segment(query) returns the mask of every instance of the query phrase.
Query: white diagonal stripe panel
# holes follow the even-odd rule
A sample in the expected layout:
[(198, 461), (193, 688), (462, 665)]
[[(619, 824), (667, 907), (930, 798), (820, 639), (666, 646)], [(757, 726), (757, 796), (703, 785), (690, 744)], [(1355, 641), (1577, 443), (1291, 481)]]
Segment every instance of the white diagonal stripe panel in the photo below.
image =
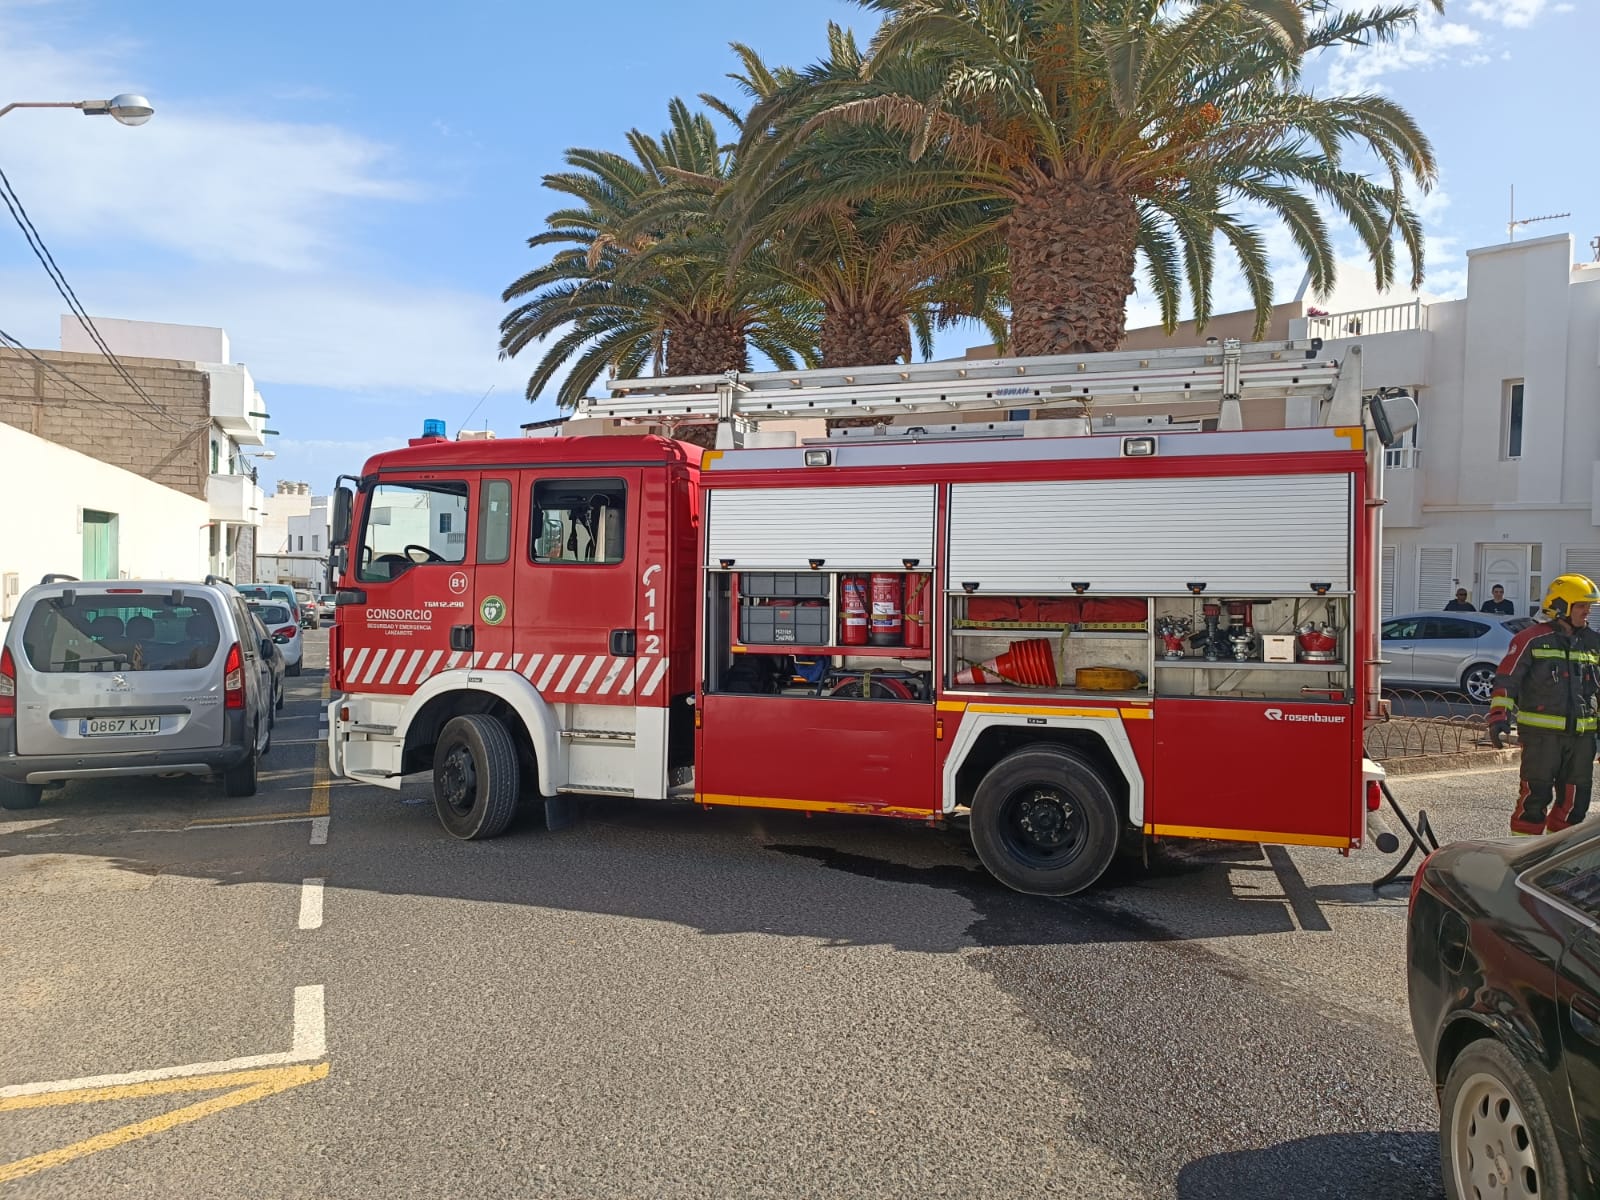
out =
[(498, 663), (505, 656), (501, 653), (493, 653), (484, 665), (486, 669), (491, 670), (496, 669)]
[(387, 649), (381, 649), (376, 652), (367, 665), (362, 681), (369, 684), (376, 682), (383, 663), (388, 653)]
[(631, 670), (625, 670), (621, 686), (618, 692), (618, 696), (626, 696), (631, 694), (652, 660), (646, 657), (634, 660)]
[(511, 655), (508, 669), (516, 672), (519, 668), (519, 663), (522, 657), (520, 653)]
[(404, 686), (408, 684), (414, 672), (424, 653), (422, 650), (415, 650), (408, 661), (404, 670), (397, 681), (399, 685)]
[(405, 650), (394, 650), (389, 664), (381, 679), (381, 684), (388, 685), (395, 674), (405, 654)]
[(565, 692), (585, 661), (585, 655), (573, 655), (568, 667), (554, 690), (558, 693)]
[(445, 652), (441, 650), (435, 650), (417, 677), (417, 682), (419, 684), (433, 674)]
[(668, 666), (668, 659), (662, 658), (655, 667), (648, 680), (639, 693), (641, 697), (652, 695), (660, 684)]
[(363, 647), (357, 652), (355, 660), (346, 673), (347, 681), (352, 684), (360, 682), (360, 673), (364, 662), (370, 652), (368, 648)]
[(477, 669), (483, 656), (481, 652), (473, 652), (471, 656), (470, 665), (470, 669)]
[(544, 655), (540, 654), (534, 654), (529, 656), (528, 662), (521, 672), (531, 681), (541, 662), (543, 661)]
[(616, 682), (619, 675), (627, 668), (630, 660), (623, 658), (614, 658), (597, 691), (598, 696), (608, 694)]
[(342, 663), (344, 667), (348, 668), (352, 656), (354, 652), (351, 647), (345, 647), (343, 650)]
[(453, 652), (445, 665), (444, 670), (451, 670), (456, 669), (464, 657), (464, 652)]
[(596, 656), (592, 664), (579, 683), (576, 690), (578, 694), (586, 694), (598, 673), (607, 660), (605, 656)]
[(559, 668), (564, 656), (559, 654), (551, 656), (548, 666), (536, 685), (539, 691), (545, 691)]

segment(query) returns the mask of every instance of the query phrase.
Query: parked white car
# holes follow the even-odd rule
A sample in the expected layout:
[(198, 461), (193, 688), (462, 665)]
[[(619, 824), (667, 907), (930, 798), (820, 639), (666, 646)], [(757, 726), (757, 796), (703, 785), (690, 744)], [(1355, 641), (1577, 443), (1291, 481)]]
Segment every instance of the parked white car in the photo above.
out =
[(301, 627), (293, 611), (287, 604), (277, 601), (262, 601), (252, 600), (248, 602), (250, 609), (260, 620), (283, 656), (286, 676), (297, 676), (301, 674), (303, 662), (303, 641)]

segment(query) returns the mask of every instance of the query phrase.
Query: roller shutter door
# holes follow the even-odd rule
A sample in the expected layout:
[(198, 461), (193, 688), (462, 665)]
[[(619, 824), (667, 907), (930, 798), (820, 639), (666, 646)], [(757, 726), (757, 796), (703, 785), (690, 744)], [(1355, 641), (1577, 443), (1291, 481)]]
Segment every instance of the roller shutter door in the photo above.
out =
[(1066, 592), (1073, 582), (1087, 582), (1094, 593), (1179, 593), (1191, 582), (1205, 582), (1209, 593), (1297, 594), (1307, 592), (1312, 582), (1328, 583), (1335, 592), (1350, 589), (1351, 476), (1345, 475), (1284, 475), (1259, 477), (1060, 481), (953, 485), (951, 503), (950, 579), (955, 587), (973, 581), (989, 592)]
[(713, 489), (707, 493), (707, 560), (711, 567), (731, 558), (739, 569), (806, 570), (811, 559), (823, 559), (829, 571), (899, 567), (904, 559), (916, 559), (924, 568), (934, 564), (935, 489), (933, 485), (874, 487)]

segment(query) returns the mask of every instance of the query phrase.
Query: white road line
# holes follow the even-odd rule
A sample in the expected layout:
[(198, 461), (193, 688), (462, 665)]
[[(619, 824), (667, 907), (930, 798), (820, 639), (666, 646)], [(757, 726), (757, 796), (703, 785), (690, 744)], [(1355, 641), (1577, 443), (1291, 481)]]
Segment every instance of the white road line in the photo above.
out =
[(110, 1075), (40, 1082), (0, 1087), (0, 1099), (72, 1091), (88, 1088), (113, 1087), (158, 1080), (221, 1073), (316, 1060), (326, 1055), (326, 1034), (323, 985), (308, 985), (294, 988), (293, 1047), (290, 1051)]
[(323, 901), (325, 880), (321, 878), (308, 878), (303, 881), (298, 923), (299, 930), (314, 930), (321, 927), (323, 920)]
[(310, 845), (326, 845), (328, 836), (329, 816), (315, 817), (311, 821)]

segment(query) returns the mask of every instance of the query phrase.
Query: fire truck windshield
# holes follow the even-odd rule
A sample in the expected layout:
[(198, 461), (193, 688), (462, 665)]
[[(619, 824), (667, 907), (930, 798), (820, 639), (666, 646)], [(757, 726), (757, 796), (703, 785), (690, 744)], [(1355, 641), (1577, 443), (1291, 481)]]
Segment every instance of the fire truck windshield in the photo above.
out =
[(431, 481), (414, 483), (383, 482), (376, 485), (368, 495), (357, 575), (363, 582), (383, 582), (394, 578), (413, 566), (426, 562), (458, 563), (465, 559), (468, 509), (468, 485), (461, 481)]

